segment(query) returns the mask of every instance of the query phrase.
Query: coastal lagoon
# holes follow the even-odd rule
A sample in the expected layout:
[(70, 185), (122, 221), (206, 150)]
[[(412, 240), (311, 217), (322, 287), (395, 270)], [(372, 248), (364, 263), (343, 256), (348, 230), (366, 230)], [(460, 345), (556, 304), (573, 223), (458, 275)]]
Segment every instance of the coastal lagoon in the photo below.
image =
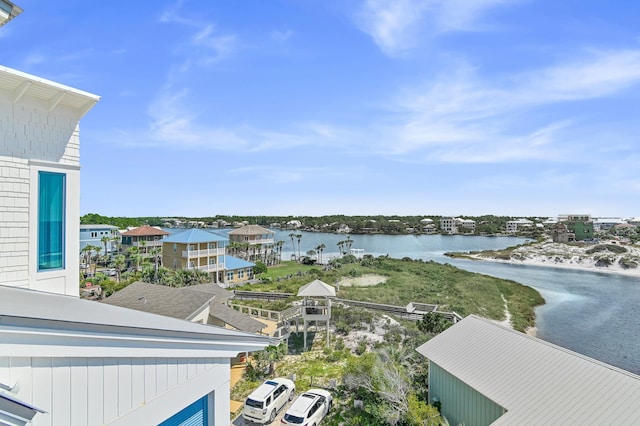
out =
[[(514, 237), (453, 236), (437, 235), (349, 235), (353, 241), (352, 248), (360, 248), (372, 256), (388, 255), (395, 258), (409, 257), (414, 259), (431, 260), (442, 263), (448, 263), (465, 270), (516, 281), (534, 288), (545, 298), (546, 304), (536, 310), (537, 337), (640, 375), (640, 338), (637, 333), (640, 328), (640, 279), (616, 274), (544, 267), (449, 258), (443, 253), (501, 249), (523, 243), (525, 239)], [(347, 235), (322, 233), (296, 232), (302, 235), (300, 249), (302, 255), (321, 244), (326, 244), (322, 257), (338, 255), (337, 243), (346, 239)], [(289, 231), (277, 231), (276, 240), (284, 240), (283, 259), (289, 259), (293, 251)], [(297, 253), (297, 238), (294, 245)]]

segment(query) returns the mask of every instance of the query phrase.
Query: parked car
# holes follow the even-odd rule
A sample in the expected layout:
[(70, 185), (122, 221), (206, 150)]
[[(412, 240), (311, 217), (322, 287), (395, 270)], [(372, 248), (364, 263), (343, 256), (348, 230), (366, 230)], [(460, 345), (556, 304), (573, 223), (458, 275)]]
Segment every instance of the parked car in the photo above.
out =
[(289, 425), (317, 426), (328, 413), (332, 404), (332, 396), (328, 391), (321, 389), (310, 389), (299, 396), (285, 413), (280, 424)]
[(275, 378), (264, 382), (249, 395), (245, 401), (242, 412), (242, 417), (246, 420), (262, 424), (273, 422), (278, 412), (285, 406), (287, 402), (293, 400), (295, 393), (295, 384), (291, 380), (284, 378)]

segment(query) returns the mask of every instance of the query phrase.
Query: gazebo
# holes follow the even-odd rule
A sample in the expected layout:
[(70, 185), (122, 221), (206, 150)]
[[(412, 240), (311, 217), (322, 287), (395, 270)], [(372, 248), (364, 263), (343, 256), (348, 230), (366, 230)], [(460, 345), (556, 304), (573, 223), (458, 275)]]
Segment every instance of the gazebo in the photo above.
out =
[(307, 344), (307, 332), (309, 323), (313, 321), (317, 322), (322, 321), (326, 321), (327, 339), (327, 345), (329, 342), (329, 325), (331, 314), (331, 298), (336, 296), (334, 287), (325, 283), (317, 279), (299, 288), (297, 296), (304, 298), (303, 305), (301, 309), (304, 326), (304, 347), (306, 350)]

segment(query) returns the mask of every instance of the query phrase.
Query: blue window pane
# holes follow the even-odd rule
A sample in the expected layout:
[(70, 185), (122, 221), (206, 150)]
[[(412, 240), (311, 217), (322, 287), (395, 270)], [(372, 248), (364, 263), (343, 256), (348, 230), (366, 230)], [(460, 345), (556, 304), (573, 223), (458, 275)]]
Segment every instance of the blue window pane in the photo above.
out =
[(38, 203), (38, 270), (60, 269), (64, 268), (64, 262), (65, 242), (64, 238), (65, 208), (65, 174), (46, 172), (39, 172)]

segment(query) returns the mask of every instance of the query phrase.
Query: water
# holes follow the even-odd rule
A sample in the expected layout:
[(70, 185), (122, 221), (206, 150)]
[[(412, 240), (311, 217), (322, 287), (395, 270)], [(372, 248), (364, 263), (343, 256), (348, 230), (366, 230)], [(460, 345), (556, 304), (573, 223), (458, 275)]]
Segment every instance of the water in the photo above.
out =
[[(637, 334), (640, 329), (640, 315), (636, 312), (640, 306), (640, 279), (621, 275), (553, 268), (455, 259), (444, 256), (444, 252), (468, 251), (500, 249), (522, 243), (524, 239), (512, 237), (484, 237), (425, 235), (416, 236), (410, 235), (352, 235), (352, 248), (363, 248), (367, 254), (378, 256), (387, 254), (395, 258), (410, 257), (415, 259), (432, 260), (442, 263), (448, 263), (466, 270), (512, 280), (536, 288), (547, 302), (536, 310), (537, 336), (550, 342), (635, 373), (640, 375), (640, 339)], [(324, 255), (336, 255), (338, 251), (336, 243), (345, 239), (345, 235), (299, 232), (303, 235), (300, 242), (301, 253), (325, 243)], [(277, 231), (276, 239), (285, 241), (283, 256), (292, 254), (291, 238), (288, 231)], [(294, 244), (297, 251), (297, 238)]]
[[(349, 235), (353, 241), (352, 248), (361, 248), (373, 256), (386, 255), (396, 258), (406, 257), (448, 263), (466, 270), (511, 280), (533, 287), (545, 298), (546, 304), (536, 309), (537, 336), (547, 341), (640, 375), (640, 339), (637, 334), (640, 329), (640, 279), (621, 275), (533, 266), (455, 259), (444, 256), (444, 252), (458, 252), (494, 249), (500, 249), (522, 243), (524, 239), (512, 237), (485, 237), (426, 235)], [(302, 235), (300, 242), (300, 251), (302, 255), (321, 244), (327, 245), (322, 254), (325, 259), (338, 255), (338, 242), (346, 239), (346, 235), (321, 233), (295, 232)], [(293, 246), (288, 231), (277, 230), (275, 239), (284, 241), (282, 258), (287, 259), (299, 249), (296, 237)]]

